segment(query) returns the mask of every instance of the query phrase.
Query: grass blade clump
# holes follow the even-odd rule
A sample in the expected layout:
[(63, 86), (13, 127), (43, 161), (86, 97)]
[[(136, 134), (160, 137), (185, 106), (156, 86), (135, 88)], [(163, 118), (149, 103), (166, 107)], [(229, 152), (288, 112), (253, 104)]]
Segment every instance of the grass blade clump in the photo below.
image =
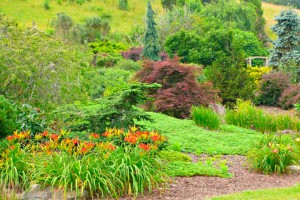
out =
[(197, 107), (192, 107), (192, 117), (196, 124), (203, 127), (211, 130), (215, 130), (219, 129), (220, 123), (221, 125), (221, 120), (219, 115), (215, 113), (212, 109), (204, 107), (205, 106), (201, 106)]

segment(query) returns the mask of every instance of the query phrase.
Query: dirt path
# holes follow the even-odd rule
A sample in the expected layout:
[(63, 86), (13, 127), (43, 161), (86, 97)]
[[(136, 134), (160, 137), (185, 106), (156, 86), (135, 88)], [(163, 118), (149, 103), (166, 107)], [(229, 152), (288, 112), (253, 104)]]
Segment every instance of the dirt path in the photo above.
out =
[(246, 157), (235, 155), (237, 156), (223, 156), (228, 162), (229, 170), (235, 177), (228, 179), (213, 177), (198, 176), (194, 177), (180, 177), (175, 179), (173, 183), (170, 184), (169, 188), (162, 192), (156, 191), (154, 193), (146, 195), (136, 199), (143, 200), (197, 200), (206, 199), (215, 196), (234, 193), (246, 190), (254, 190), (267, 188), (282, 187), (286, 187), (295, 185), (296, 183), (300, 183), (300, 174), (289, 174), (280, 176), (272, 175), (265, 175), (252, 172), (246, 168)]

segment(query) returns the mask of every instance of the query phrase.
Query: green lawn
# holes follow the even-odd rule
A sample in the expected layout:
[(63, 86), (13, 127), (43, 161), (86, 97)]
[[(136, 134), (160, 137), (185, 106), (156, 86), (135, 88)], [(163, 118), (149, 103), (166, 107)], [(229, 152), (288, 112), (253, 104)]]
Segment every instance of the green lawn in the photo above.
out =
[(197, 154), (205, 153), (212, 154), (236, 154), (245, 155), (248, 151), (255, 143), (258, 140), (262, 137), (262, 134), (258, 132), (234, 126), (222, 125), (220, 131), (209, 131), (197, 126), (192, 120), (184, 120), (178, 119), (161, 114), (157, 113), (149, 113), (155, 121), (154, 123), (148, 122), (138, 122), (138, 124), (144, 126), (145, 129), (150, 130), (156, 130), (163, 134), (163, 135), (167, 136), (170, 144), (169, 148), (173, 150), (187, 152), (193, 152)]
[[(45, 30), (51, 28), (51, 22), (57, 13), (64, 12), (68, 15), (72, 17), (74, 21), (79, 22), (83, 21), (85, 18), (102, 14), (111, 14), (113, 18), (112, 19), (112, 32), (126, 33), (130, 31), (132, 26), (137, 25), (143, 25), (143, 20), (145, 16), (146, 10), (146, 4), (147, 0), (133, 0), (129, 1), (129, 7), (130, 7), (128, 11), (122, 11), (118, 9), (118, 0), (93, 0), (87, 1), (81, 5), (73, 3), (70, 4), (66, 1), (62, 1), (62, 4), (58, 4), (56, 0), (49, 0), (50, 9), (45, 11), (44, 6), (44, 0), (0, 0), (0, 11), (14, 18), (22, 25), (31, 26), (33, 21), (41, 29)], [(153, 0), (153, 9), (159, 13), (163, 12), (160, 0)]]
[(235, 194), (223, 196), (212, 198), (212, 200), (299, 200), (300, 198), (300, 184), (295, 186), (286, 188), (282, 188), (268, 189), (253, 191), (247, 191)]

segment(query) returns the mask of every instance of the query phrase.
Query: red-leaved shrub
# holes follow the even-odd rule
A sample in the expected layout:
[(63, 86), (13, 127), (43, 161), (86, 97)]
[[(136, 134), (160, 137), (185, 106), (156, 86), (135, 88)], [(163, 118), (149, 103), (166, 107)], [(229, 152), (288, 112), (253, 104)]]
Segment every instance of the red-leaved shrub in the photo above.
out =
[(296, 85), (294, 85), (289, 87), (284, 90), (279, 100), (280, 106), (284, 109), (288, 109), (293, 108), (294, 104), (299, 103), (300, 101), (300, 84)]
[(187, 118), (190, 114), (190, 112), (192, 105), (207, 105), (212, 103), (216, 101), (218, 97), (217, 96), (218, 91), (212, 88), (212, 83), (198, 83), (196, 80), (196, 75), (200, 73), (201, 69), (193, 66), (183, 65), (179, 63), (179, 59), (180, 58), (176, 57), (172, 60), (168, 59), (164, 61), (145, 61), (142, 69), (136, 74), (135, 78), (139, 81), (145, 83), (158, 83), (162, 85), (162, 87), (150, 95), (155, 99), (150, 106), (148, 104), (148, 109), (153, 105), (155, 111), (179, 118)]
[(142, 47), (134, 47), (126, 51), (121, 52), (121, 55), (124, 57), (122, 58), (129, 59), (135, 61), (139, 60), (143, 49)]
[(289, 76), (282, 72), (274, 72), (267, 74), (263, 75), (261, 84), (260, 89), (260, 93), (257, 99), (257, 103), (262, 105), (277, 106), (279, 103), (279, 99), (285, 89), (289, 87), (290, 85)]

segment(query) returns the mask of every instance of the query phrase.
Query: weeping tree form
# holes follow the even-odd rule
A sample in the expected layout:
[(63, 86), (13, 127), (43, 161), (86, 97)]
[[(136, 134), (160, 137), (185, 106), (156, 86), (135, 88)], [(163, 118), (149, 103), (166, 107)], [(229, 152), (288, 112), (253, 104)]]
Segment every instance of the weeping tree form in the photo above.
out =
[(275, 19), (277, 22), (277, 24), (271, 28), (278, 35), (278, 39), (274, 43), (274, 48), (271, 54), (270, 60), (270, 64), (276, 67), (280, 68), (284, 71), (292, 75), (295, 82), (300, 82), (300, 18), (295, 11), (291, 10), (284, 10)]
[(143, 42), (144, 42), (144, 46), (141, 57), (151, 60), (155, 60), (154, 61), (160, 60), (159, 54), (160, 50), (160, 48), (158, 40), (158, 34), (155, 26), (156, 26), (154, 19), (155, 12), (153, 10), (151, 6), (150, 1), (148, 1), (147, 18), (146, 23), (147, 25), (145, 34)]

